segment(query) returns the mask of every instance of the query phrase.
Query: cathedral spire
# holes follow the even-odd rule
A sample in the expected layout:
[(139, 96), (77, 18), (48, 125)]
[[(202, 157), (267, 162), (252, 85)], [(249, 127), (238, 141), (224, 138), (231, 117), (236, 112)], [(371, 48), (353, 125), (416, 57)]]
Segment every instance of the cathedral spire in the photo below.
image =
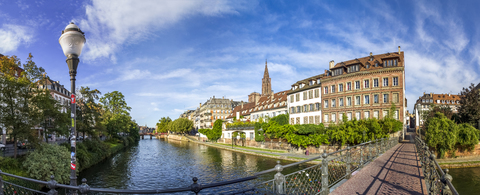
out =
[(272, 94), (271, 85), (271, 77), (270, 79), (267, 65), (267, 61), (266, 59), (265, 65), (264, 78), (263, 76), (262, 83), (262, 95), (270, 95)]

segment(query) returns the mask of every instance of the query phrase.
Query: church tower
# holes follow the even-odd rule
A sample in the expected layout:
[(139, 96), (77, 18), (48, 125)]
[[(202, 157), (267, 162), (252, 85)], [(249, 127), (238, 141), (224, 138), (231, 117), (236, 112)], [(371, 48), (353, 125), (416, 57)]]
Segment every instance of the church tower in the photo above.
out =
[(267, 62), (266, 60), (265, 67), (264, 76), (262, 80), (262, 96), (266, 96), (273, 95), (271, 87), (271, 78), (269, 76), (267, 64)]

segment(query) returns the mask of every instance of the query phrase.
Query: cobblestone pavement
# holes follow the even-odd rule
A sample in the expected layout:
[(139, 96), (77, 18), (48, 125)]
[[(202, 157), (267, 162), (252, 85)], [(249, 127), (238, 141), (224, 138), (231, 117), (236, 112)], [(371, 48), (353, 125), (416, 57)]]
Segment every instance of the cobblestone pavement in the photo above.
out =
[(359, 194), (427, 194), (423, 173), (420, 164), (413, 141), (414, 136), (413, 133), (406, 136), (409, 137), (410, 142), (403, 142), (394, 147), (359, 171), (343, 184), (333, 191), (332, 194), (348, 195)]

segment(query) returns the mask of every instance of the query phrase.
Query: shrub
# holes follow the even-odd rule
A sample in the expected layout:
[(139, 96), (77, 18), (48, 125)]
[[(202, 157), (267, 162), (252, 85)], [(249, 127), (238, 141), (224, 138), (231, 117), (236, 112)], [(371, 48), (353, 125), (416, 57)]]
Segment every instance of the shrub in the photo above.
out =
[(457, 143), (459, 147), (464, 148), (469, 150), (473, 150), (475, 146), (479, 143), (479, 130), (478, 130), (469, 124), (467, 123), (463, 123), (465, 124), (459, 124), (458, 126), (458, 130)]
[(45, 144), (41, 144), (38, 148), (27, 156), (23, 164), (23, 166), (26, 170), (29, 177), (40, 180), (46, 181), (50, 180), (50, 176), (53, 175), (55, 176), (55, 180), (60, 183), (68, 183), (70, 179), (70, 152), (64, 147), (56, 145)]
[(457, 142), (458, 126), (451, 120), (447, 118), (442, 113), (438, 112), (435, 115), (435, 117), (429, 118), (427, 120), (425, 128), (426, 128), (426, 133), (425, 138), (427, 145), (431, 148), (436, 150), (439, 154), (439, 158), (443, 158), (445, 153), (450, 150), (454, 149), (454, 147)]

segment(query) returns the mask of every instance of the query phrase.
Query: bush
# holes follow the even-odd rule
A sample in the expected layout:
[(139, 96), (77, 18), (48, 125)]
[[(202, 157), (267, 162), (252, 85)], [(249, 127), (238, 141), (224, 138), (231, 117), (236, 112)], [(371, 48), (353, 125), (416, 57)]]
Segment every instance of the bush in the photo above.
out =
[(51, 175), (55, 175), (55, 180), (60, 183), (68, 183), (70, 180), (70, 152), (64, 147), (56, 145), (45, 144), (41, 144), (37, 149), (29, 154), (23, 164), (23, 166), (26, 170), (30, 178), (32, 178), (45, 181), (49, 181)]
[(467, 123), (463, 123), (465, 124), (459, 124), (458, 126), (458, 130), (457, 143), (459, 147), (464, 149), (473, 150), (475, 146), (479, 143), (479, 130), (478, 130), (469, 124)]
[(427, 145), (431, 148), (436, 150), (439, 154), (439, 158), (443, 158), (445, 153), (450, 150), (454, 149), (454, 147), (457, 142), (458, 126), (451, 120), (447, 118), (441, 112), (437, 112), (434, 117), (428, 118), (425, 126), (426, 130), (425, 138)]

